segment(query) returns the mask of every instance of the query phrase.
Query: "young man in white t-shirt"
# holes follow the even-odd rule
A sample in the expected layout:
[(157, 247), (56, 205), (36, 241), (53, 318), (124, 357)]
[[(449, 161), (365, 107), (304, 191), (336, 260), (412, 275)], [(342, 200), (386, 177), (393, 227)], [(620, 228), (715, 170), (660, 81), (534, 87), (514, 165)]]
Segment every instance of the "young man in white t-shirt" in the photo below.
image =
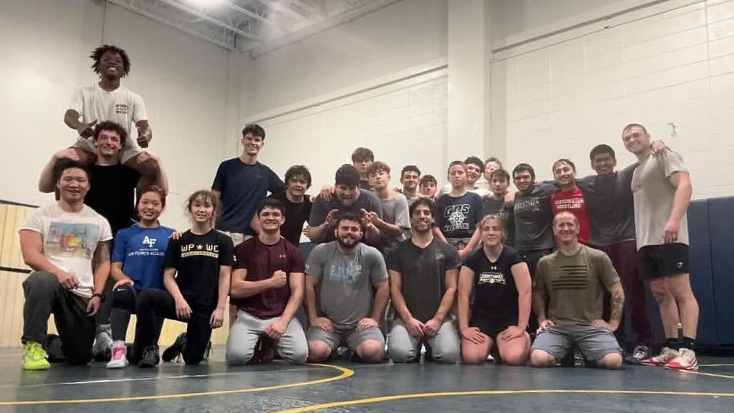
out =
[(55, 203), (38, 209), (26, 219), (20, 230), (21, 251), (25, 262), (34, 271), (23, 284), (25, 298), (23, 336), (23, 367), (27, 370), (41, 370), (49, 368), (48, 357), (43, 347), (46, 338), (48, 319), (53, 312), (62, 345), (62, 351), (68, 363), (85, 365), (92, 359), (92, 346), (95, 334), (95, 316), (105, 298), (103, 292), (104, 286), (110, 271), (110, 254), (109, 245), (112, 238), (110, 226), (106, 219), (83, 203), (86, 194), (90, 186), (88, 172), (84, 165), (73, 161), (65, 161), (60, 167), (57, 184), (61, 198)]
[(120, 84), (120, 80), (130, 72), (130, 59), (124, 50), (115, 46), (104, 45), (95, 49), (90, 56), (93, 61), (92, 69), (100, 76), (99, 82), (78, 88), (75, 92), (64, 116), (64, 124), (78, 132), (79, 140), (72, 146), (73, 151), (69, 157), (85, 164), (93, 164), (97, 151), (92, 138), (95, 124), (105, 121), (110, 121), (121, 125), (131, 137), (133, 126), (137, 129), (137, 141), (128, 139), (120, 154), (120, 162), (138, 171), (142, 175), (139, 188), (146, 188), (154, 184), (159, 172), (159, 166), (150, 155), (141, 148), (147, 148), (152, 138), (152, 132), (143, 100), (141, 96)]

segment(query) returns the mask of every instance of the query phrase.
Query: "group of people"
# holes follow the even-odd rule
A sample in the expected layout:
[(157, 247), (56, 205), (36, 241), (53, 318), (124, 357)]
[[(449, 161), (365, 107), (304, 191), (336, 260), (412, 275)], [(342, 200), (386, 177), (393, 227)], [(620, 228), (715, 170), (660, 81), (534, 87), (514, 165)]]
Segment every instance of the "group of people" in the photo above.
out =
[[(686, 210), (691, 198), (691, 182), (680, 155), (650, 137), (643, 125), (629, 124), (621, 131), (623, 144), (639, 161), (617, 172), (615, 151), (607, 145), (595, 146), (589, 156), (596, 175), (577, 179), (573, 161), (559, 158), (552, 166), (554, 181), (538, 182), (533, 167), (522, 162), (509, 173), (499, 159), (471, 157), (449, 163), (445, 188), (413, 164), (401, 168), (399, 189), (391, 186), (391, 168), (365, 147), (353, 151), (352, 162), (336, 169), (334, 182), (312, 197), (306, 194), (312, 182), (308, 168), (294, 164), (282, 179), (257, 159), (265, 141), (265, 130), (256, 124), (242, 130), (242, 155), (220, 163), (210, 190), (195, 191), (186, 202), (192, 228), (182, 232), (160, 225), (159, 218), (166, 205), (167, 179), (161, 159), (144, 149), (153, 137), (141, 97), (119, 84), (130, 68), (129, 56), (119, 47), (104, 45), (92, 52), (93, 68), (101, 77), (96, 85), (78, 90), (63, 120), (80, 135), (74, 147), (56, 153), (42, 172), (38, 189), (57, 194), (57, 201), (30, 214), (19, 233), (24, 262), (34, 271), (24, 283), (23, 367), (29, 371), (49, 368), (47, 321), (54, 314), (63, 356), (70, 364), (88, 364), (93, 357), (108, 360), (107, 368), (120, 368), (132, 363), (148, 368), (180, 356), (188, 364), (198, 364), (209, 356), (211, 331), (230, 321), (225, 357), (229, 365), (266, 362), (277, 356), (289, 363), (322, 362), (346, 353), (358, 361), (369, 363), (420, 361), (483, 363), (491, 358), (512, 365), (550, 366), (575, 362), (575, 357), (600, 368), (621, 368), (624, 354), (615, 333), (622, 330), (626, 300), (637, 345), (626, 361), (679, 369), (697, 369), (694, 350), (699, 309), (689, 283)], [(659, 305), (666, 341), (659, 355), (651, 355), (652, 339), (645, 301), (645, 280)], [(165, 318), (188, 323), (187, 331), (160, 355), (158, 341)], [(134, 342), (128, 347), (125, 342), (131, 314), (137, 314)], [(316, 245), (305, 258), (298, 245), (303, 235)], [(129, 137), (133, 125), (137, 128), (137, 141)], [(304, 308), (306, 329), (297, 315)], [(518, 191), (508, 190), (511, 179)]]

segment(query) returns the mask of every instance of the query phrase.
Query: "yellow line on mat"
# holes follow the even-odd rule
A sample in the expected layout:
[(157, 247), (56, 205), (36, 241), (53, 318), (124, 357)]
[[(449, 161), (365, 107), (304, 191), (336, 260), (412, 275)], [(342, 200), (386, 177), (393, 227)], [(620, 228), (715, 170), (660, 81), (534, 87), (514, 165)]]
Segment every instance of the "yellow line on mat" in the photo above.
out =
[(708, 373), (704, 372), (687, 370), (678, 370), (682, 373), (700, 375), (712, 377), (731, 379), (734, 379), (734, 376), (721, 374)]
[(334, 365), (318, 364), (310, 364), (316, 366), (334, 369), (342, 373), (338, 376), (310, 381), (264, 387), (232, 390), (211, 391), (205, 392), (141, 396), (89, 399), (47, 400), (17, 401), (1, 401), (0, 406), (38, 405), (57, 404), (77, 404), (102, 403), (153, 400), (172, 399), (232, 394), (258, 392), (288, 388), (307, 386), (326, 383), (348, 378), (354, 375), (354, 371), (350, 369)]
[(526, 394), (604, 394), (617, 395), (621, 394), (634, 395), (659, 395), (682, 396), (717, 397), (734, 397), (734, 393), (712, 393), (690, 392), (658, 391), (603, 390), (488, 390), (486, 391), (468, 391), (446, 392), (405, 394), (327, 403), (317, 405), (274, 411), (269, 413), (303, 413), (332, 408), (385, 402), (398, 400), (441, 397), (472, 396), (493, 395)]

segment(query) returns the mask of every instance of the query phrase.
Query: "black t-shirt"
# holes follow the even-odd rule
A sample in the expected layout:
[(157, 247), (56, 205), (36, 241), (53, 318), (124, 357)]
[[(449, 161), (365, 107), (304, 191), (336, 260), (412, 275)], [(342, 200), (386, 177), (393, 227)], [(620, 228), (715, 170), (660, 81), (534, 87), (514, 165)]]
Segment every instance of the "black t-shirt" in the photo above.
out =
[(201, 311), (208, 312), (215, 310), (218, 300), (219, 276), (220, 266), (234, 266), (234, 246), (230, 237), (216, 230), (212, 230), (206, 234), (197, 235), (188, 230), (183, 234), (179, 240), (170, 239), (165, 256), (165, 269), (173, 268), (177, 269), (176, 282), (183, 296), (194, 311)]
[(483, 215), (497, 215), (503, 223), (507, 237), (504, 243), (506, 245), (514, 245), (514, 230), (513, 209), (512, 205), (506, 205), (504, 199), (495, 199), (489, 195), (482, 198), (483, 206)]
[(471, 238), (475, 230), (476, 225), (481, 221), (483, 212), (482, 199), (477, 193), (467, 192), (459, 197), (453, 197), (448, 194), (443, 195), (439, 197), (436, 203), (436, 225), (446, 238)]
[(268, 197), (281, 201), (285, 206), (286, 211), (285, 216), (285, 222), (280, 228), (281, 236), (287, 240), (295, 246), (299, 245), (300, 239), (304, 224), (308, 219), (310, 215), (312, 204), (309, 196), (304, 196), (302, 203), (294, 203), (288, 199), (285, 191), (277, 193)]
[(605, 176), (588, 176), (577, 180), (578, 187), (582, 190), (591, 218), (591, 231), (590, 244), (597, 246), (606, 246), (635, 239), (634, 205), (631, 184), (633, 174), (638, 164), (636, 163), (621, 171)]
[(502, 252), (496, 262), (490, 262), (483, 249), (477, 250), (468, 257), (463, 265), (475, 272), (474, 291), (475, 296), (471, 312), (480, 313), (486, 316), (513, 319), (518, 318), (518, 291), (511, 270), (512, 266), (524, 261), (520, 253), (512, 247), (504, 246)]
[(407, 306), (413, 317), (422, 322), (426, 322), (435, 316), (446, 289), (445, 282), (446, 271), (458, 268), (460, 264), (458, 254), (455, 248), (444, 242), (434, 238), (432, 242), (424, 248), (420, 248), (409, 239), (402, 242), (388, 257), (387, 265), (389, 271), (395, 271), (401, 274), (401, 290)]
[(553, 184), (544, 183), (539, 185), (535, 185), (530, 192), (518, 192), (515, 197), (513, 212), (515, 235), (515, 247), (519, 250), (524, 251), (548, 249), (554, 248), (555, 244), (552, 229), (553, 214), (551, 204), (551, 195), (559, 189)]
[(135, 191), (140, 175), (137, 171), (124, 165), (117, 164), (107, 166), (89, 165), (90, 179), (90, 188), (85, 197), (84, 203), (93, 209), (108, 220), (114, 237), (119, 230), (132, 226), (136, 217), (135, 204)]
[(362, 190), (372, 191), (372, 187), (370, 185), (368, 180), (360, 180), (358, 187)]

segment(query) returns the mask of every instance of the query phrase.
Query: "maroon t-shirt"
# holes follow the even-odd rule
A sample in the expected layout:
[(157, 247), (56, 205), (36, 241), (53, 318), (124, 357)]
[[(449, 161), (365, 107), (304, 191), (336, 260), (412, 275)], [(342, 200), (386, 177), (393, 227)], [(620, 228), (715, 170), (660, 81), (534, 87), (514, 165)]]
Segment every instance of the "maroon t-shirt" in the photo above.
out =
[[(294, 245), (282, 238), (274, 245), (263, 244), (256, 236), (236, 246), (235, 251), (237, 261), (234, 269), (244, 269), (248, 271), (245, 277), (246, 281), (259, 281), (271, 278), (275, 271), (282, 270), (290, 277), (291, 273), (301, 273), (305, 271), (302, 255)], [(259, 294), (245, 298), (232, 299), (232, 304), (251, 315), (260, 318), (271, 318), (281, 316), (291, 295), (289, 280), (284, 286), (279, 288), (269, 289)]]

